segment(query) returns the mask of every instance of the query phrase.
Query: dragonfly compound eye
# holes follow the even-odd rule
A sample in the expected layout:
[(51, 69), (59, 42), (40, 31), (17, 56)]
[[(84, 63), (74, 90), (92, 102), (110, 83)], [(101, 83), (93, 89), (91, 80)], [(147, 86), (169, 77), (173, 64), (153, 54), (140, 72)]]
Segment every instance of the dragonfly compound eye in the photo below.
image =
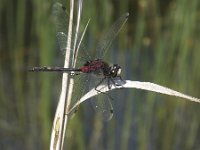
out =
[(116, 64), (115, 64), (111, 67), (111, 71), (112, 77), (114, 77), (119, 76), (121, 73), (121, 67)]

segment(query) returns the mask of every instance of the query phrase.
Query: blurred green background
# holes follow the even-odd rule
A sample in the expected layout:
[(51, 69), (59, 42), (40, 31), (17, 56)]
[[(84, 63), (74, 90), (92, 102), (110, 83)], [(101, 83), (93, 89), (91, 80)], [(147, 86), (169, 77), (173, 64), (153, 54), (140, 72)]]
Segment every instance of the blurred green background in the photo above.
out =
[[(95, 45), (102, 33), (122, 14), (128, 11), (130, 14), (128, 21), (110, 49), (106, 58), (111, 62), (117, 62), (123, 69), (123, 78), (127, 79), (143, 81), (148, 81), (172, 88), (181, 92), (200, 98), (200, 24), (200, 1), (196, 0), (120, 0), (84, 0), (82, 19), (81, 25), (85, 25), (86, 21), (91, 18), (90, 24), (86, 34), (87, 42), (83, 44), (90, 49), (95, 49)], [(58, 73), (31, 73), (27, 72), (27, 68), (34, 66), (50, 66), (63, 65), (64, 57), (56, 47), (55, 29), (50, 16), (52, 4), (56, 1), (44, 0), (43, 1), (37, 0), (1, 0), (0, 3), (0, 149), (5, 150), (15, 149), (16, 150), (40, 150), (49, 149), (50, 135), (53, 120), (60, 92), (62, 75)], [(115, 100), (113, 102), (115, 115), (110, 122), (104, 122), (95, 116), (88, 103), (83, 104), (75, 117), (69, 121), (67, 128), (64, 147), (68, 149), (89, 150), (87, 149), (104, 150), (123, 150), (127, 149), (148, 150), (200, 150), (200, 104), (187, 101), (183, 99), (137, 90), (129, 89), (111, 92)], [(69, 0), (62, 3), (68, 8), (69, 6)]]

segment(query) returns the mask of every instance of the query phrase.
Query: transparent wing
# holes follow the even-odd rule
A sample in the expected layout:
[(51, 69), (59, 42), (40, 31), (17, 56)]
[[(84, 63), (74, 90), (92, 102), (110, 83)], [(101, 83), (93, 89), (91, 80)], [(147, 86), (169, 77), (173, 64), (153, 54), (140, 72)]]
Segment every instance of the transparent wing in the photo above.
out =
[(91, 102), (93, 106), (93, 107), (99, 115), (104, 121), (108, 121), (112, 119), (114, 112), (113, 105), (112, 107), (112, 102), (114, 102), (114, 100), (111, 96), (110, 93), (105, 93), (100, 91), (106, 87), (110, 87), (111, 88), (113, 86), (117, 87), (118, 86), (122, 86), (127, 82), (120, 77), (117, 78), (100, 78), (99, 80), (95, 79), (96, 80), (91, 83), (95, 83), (95, 87), (97, 92), (98, 90), (100, 94), (93, 100)]
[(85, 74), (83, 73), (79, 75), (75, 75), (73, 76), (74, 80), (74, 87), (73, 87), (74, 89), (72, 95), (72, 107), (85, 93), (86, 92), (87, 92), (89, 87), (88, 86), (88, 81), (89, 77), (88, 74)]
[[(67, 41), (68, 37), (67, 38), (68, 31), (67, 27), (68, 28), (69, 17), (65, 10), (65, 9), (62, 4), (57, 2), (53, 5), (52, 12), (53, 17), (56, 28), (56, 30), (57, 34), (56, 34), (58, 45), (59, 43), (59, 47), (63, 54), (65, 54), (67, 45)], [(75, 39), (71, 39), (72, 46), (73, 44), (75, 48), (75, 49), (72, 54), (74, 59), (74, 55), (78, 52), (78, 57), (81, 57), (81, 60), (86, 59), (84, 62), (90, 59), (88, 54), (86, 50), (82, 44), (79, 43), (83, 35), (78, 33), (77, 38), (77, 42), (75, 42)], [(76, 44), (80, 44), (80, 45), (79, 46), (80, 51), (79, 52), (76, 50), (78, 50), (76, 46), (78, 45)], [(88, 24), (87, 24), (85, 29), (84, 31), (84, 33), (86, 29)], [(81, 62), (83, 62), (82, 60)]]
[(102, 120), (107, 121), (111, 120), (113, 116), (113, 107), (111, 101), (112, 101), (112, 97), (107, 93), (100, 92), (102, 90), (99, 87), (100, 83), (102, 85), (108, 86), (108, 82), (107, 79), (102, 80), (102, 78), (98, 78), (92, 77), (90, 75), (90, 87), (93, 88), (95, 87), (98, 92), (99, 90), (99, 95), (94, 98), (96, 99), (91, 100), (91, 103), (93, 107), (97, 114)]
[(97, 113), (97, 114), (102, 120), (107, 121), (111, 120), (113, 116), (113, 107), (111, 101), (111, 100), (108, 95), (103, 95), (106, 93), (101, 93), (101, 95), (99, 95), (96, 99), (91, 101), (93, 106), (93, 107)]
[(62, 32), (66, 34), (67, 35), (69, 18), (65, 10), (65, 8), (61, 3), (55, 2), (57, 3), (53, 4), (52, 10), (52, 14), (54, 22), (56, 27), (56, 31), (58, 32)]
[[(107, 49), (108, 49), (112, 42), (115, 38), (127, 20), (129, 15), (127, 12), (126, 14), (122, 15), (111, 27), (106, 34), (102, 37), (97, 45), (96, 52), (97, 56), (95, 57), (102, 59), (105, 55)], [(113, 114), (113, 107), (111, 102), (112, 98), (108, 93), (103, 93), (99, 92), (102, 94), (100, 94), (93, 100), (91, 102), (94, 108), (103, 120), (108, 121), (112, 118)], [(110, 81), (108, 81), (109, 79), (107, 78), (103, 80), (101, 79), (99, 80), (98, 81), (96, 77), (91, 83), (95, 83), (96, 84), (92, 87), (96, 86), (97, 91), (102, 91), (98, 87), (99, 84), (103, 85), (108, 86), (108, 85)], [(122, 83), (117, 83), (120, 84)], [(114, 80), (113, 82), (115, 82)]]
[(97, 113), (97, 114), (102, 120), (107, 121), (111, 120), (113, 116), (113, 105), (112, 107), (111, 98), (110, 100), (109, 98), (105, 96), (101, 97), (103, 96), (98, 96), (97, 99), (96, 99), (92, 101), (91, 100), (93, 107)]
[(111, 44), (112, 42), (115, 38), (121, 29), (123, 25), (124, 25), (128, 18), (129, 14), (130, 13), (126, 13), (122, 15), (111, 27), (105, 35), (102, 36), (104, 37), (102, 37), (97, 45), (96, 51), (97, 57), (98, 58), (103, 58), (106, 52), (106, 51)]
[(66, 50), (67, 45), (67, 41), (68, 21), (69, 18), (67, 14), (66, 13), (64, 6), (60, 3), (56, 2), (57, 3), (53, 4), (52, 9), (52, 15), (53, 19), (56, 29), (57, 34), (56, 35), (60, 50), (61, 50), (63, 54)]
[(65, 54), (67, 46), (67, 35), (66, 34), (62, 32), (58, 32), (56, 35), (57, 41), (59, 45), (59, 47), (62, 53)]
[[(76, 66), (80, 67), (81, 66), (86, 62), (86, 61), (91, 60), (91, 59), (86, 49), (82, 43), (79, 48), (80, 49), (78, 53), (78, 61), (76, 62)], [(58, 44), (59, 44), (59, 47), (62, 53), (65, 54), (66, 50), (67, 42), (66, 43), (67, 39), (67, 35), (66, 34), (62, 32), (58, 32), (56, 35)], [(72, 39), (72, 44), (74, 44), (74, 42)], [(73, 55), (73, 54), (74, 53), (70, 54)], [(78, 40), (79, 42), (79, 39)]]

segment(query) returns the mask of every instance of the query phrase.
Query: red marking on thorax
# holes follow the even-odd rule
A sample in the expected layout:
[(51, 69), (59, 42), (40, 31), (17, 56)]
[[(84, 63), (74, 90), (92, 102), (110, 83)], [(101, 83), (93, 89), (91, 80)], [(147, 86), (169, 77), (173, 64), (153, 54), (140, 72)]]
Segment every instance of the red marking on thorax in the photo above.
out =
[(96, 60), (92, 61), (88, 63), (82, 67), (80, 68), (83, 73), (87, 73), (98, 70), (99, 69), (101, 69), (104, 65), (105, 64), (101, 61), (99, 60)]
[(89, 67), (88, 66), (84, 66), (80, 68), (81, 70), (81, 72), (86, 73), (90, 72), (89, 71)]

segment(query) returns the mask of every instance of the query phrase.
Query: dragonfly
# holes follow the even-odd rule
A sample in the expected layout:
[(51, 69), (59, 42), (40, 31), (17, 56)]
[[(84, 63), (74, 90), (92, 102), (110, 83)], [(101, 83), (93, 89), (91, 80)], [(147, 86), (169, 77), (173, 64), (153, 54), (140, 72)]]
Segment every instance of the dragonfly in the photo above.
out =
[[(34, 67), (28, 70), (31, 72), (57, 72), (68, 73), (72, 75), (73, 76), (84, 74), (88, 76), (92, 76), (94, 81), (90, 81), (90, 84), (93, 83), (91, 87), (96, 88), (94, 89), (98, 92), (103, 94), (102, 95), (107, 97), (99, 100), (93, 100), (93, 105), (95, 110), (102, 116), (103, 120), (109, 120), (112, 118), (113, 114), (113, 107), (111, 102), (112, 98), (112, 97), (98, 89), (98, 86), (103, 84), (109, 88), (110, 90), (112, 85), (116, 86), (120, 86), (126, 82), (121, 78), (121, 67), (117, 64), (110, 64), (103, 59), (109, 47), (121, 29), (128, 19), (129, 13), (124, 13), (121, 17), (117, 19), (107, 32), (105, 33), (97, 44), (96, 49), (96, 55), (93, 60), (90, 58), (83, 63), (80, 67), (75, 68), (53, 67), (49, 67), (45, 66), (41, 67)], [(56, 19), (57, 37), (60, 47), (60, 49), (66, 49), (67, 33), (67, 29), (66, 31), (67, 25), (67, 15), (64, 8), (61, 4), (54, 6), (54, 14)]]

